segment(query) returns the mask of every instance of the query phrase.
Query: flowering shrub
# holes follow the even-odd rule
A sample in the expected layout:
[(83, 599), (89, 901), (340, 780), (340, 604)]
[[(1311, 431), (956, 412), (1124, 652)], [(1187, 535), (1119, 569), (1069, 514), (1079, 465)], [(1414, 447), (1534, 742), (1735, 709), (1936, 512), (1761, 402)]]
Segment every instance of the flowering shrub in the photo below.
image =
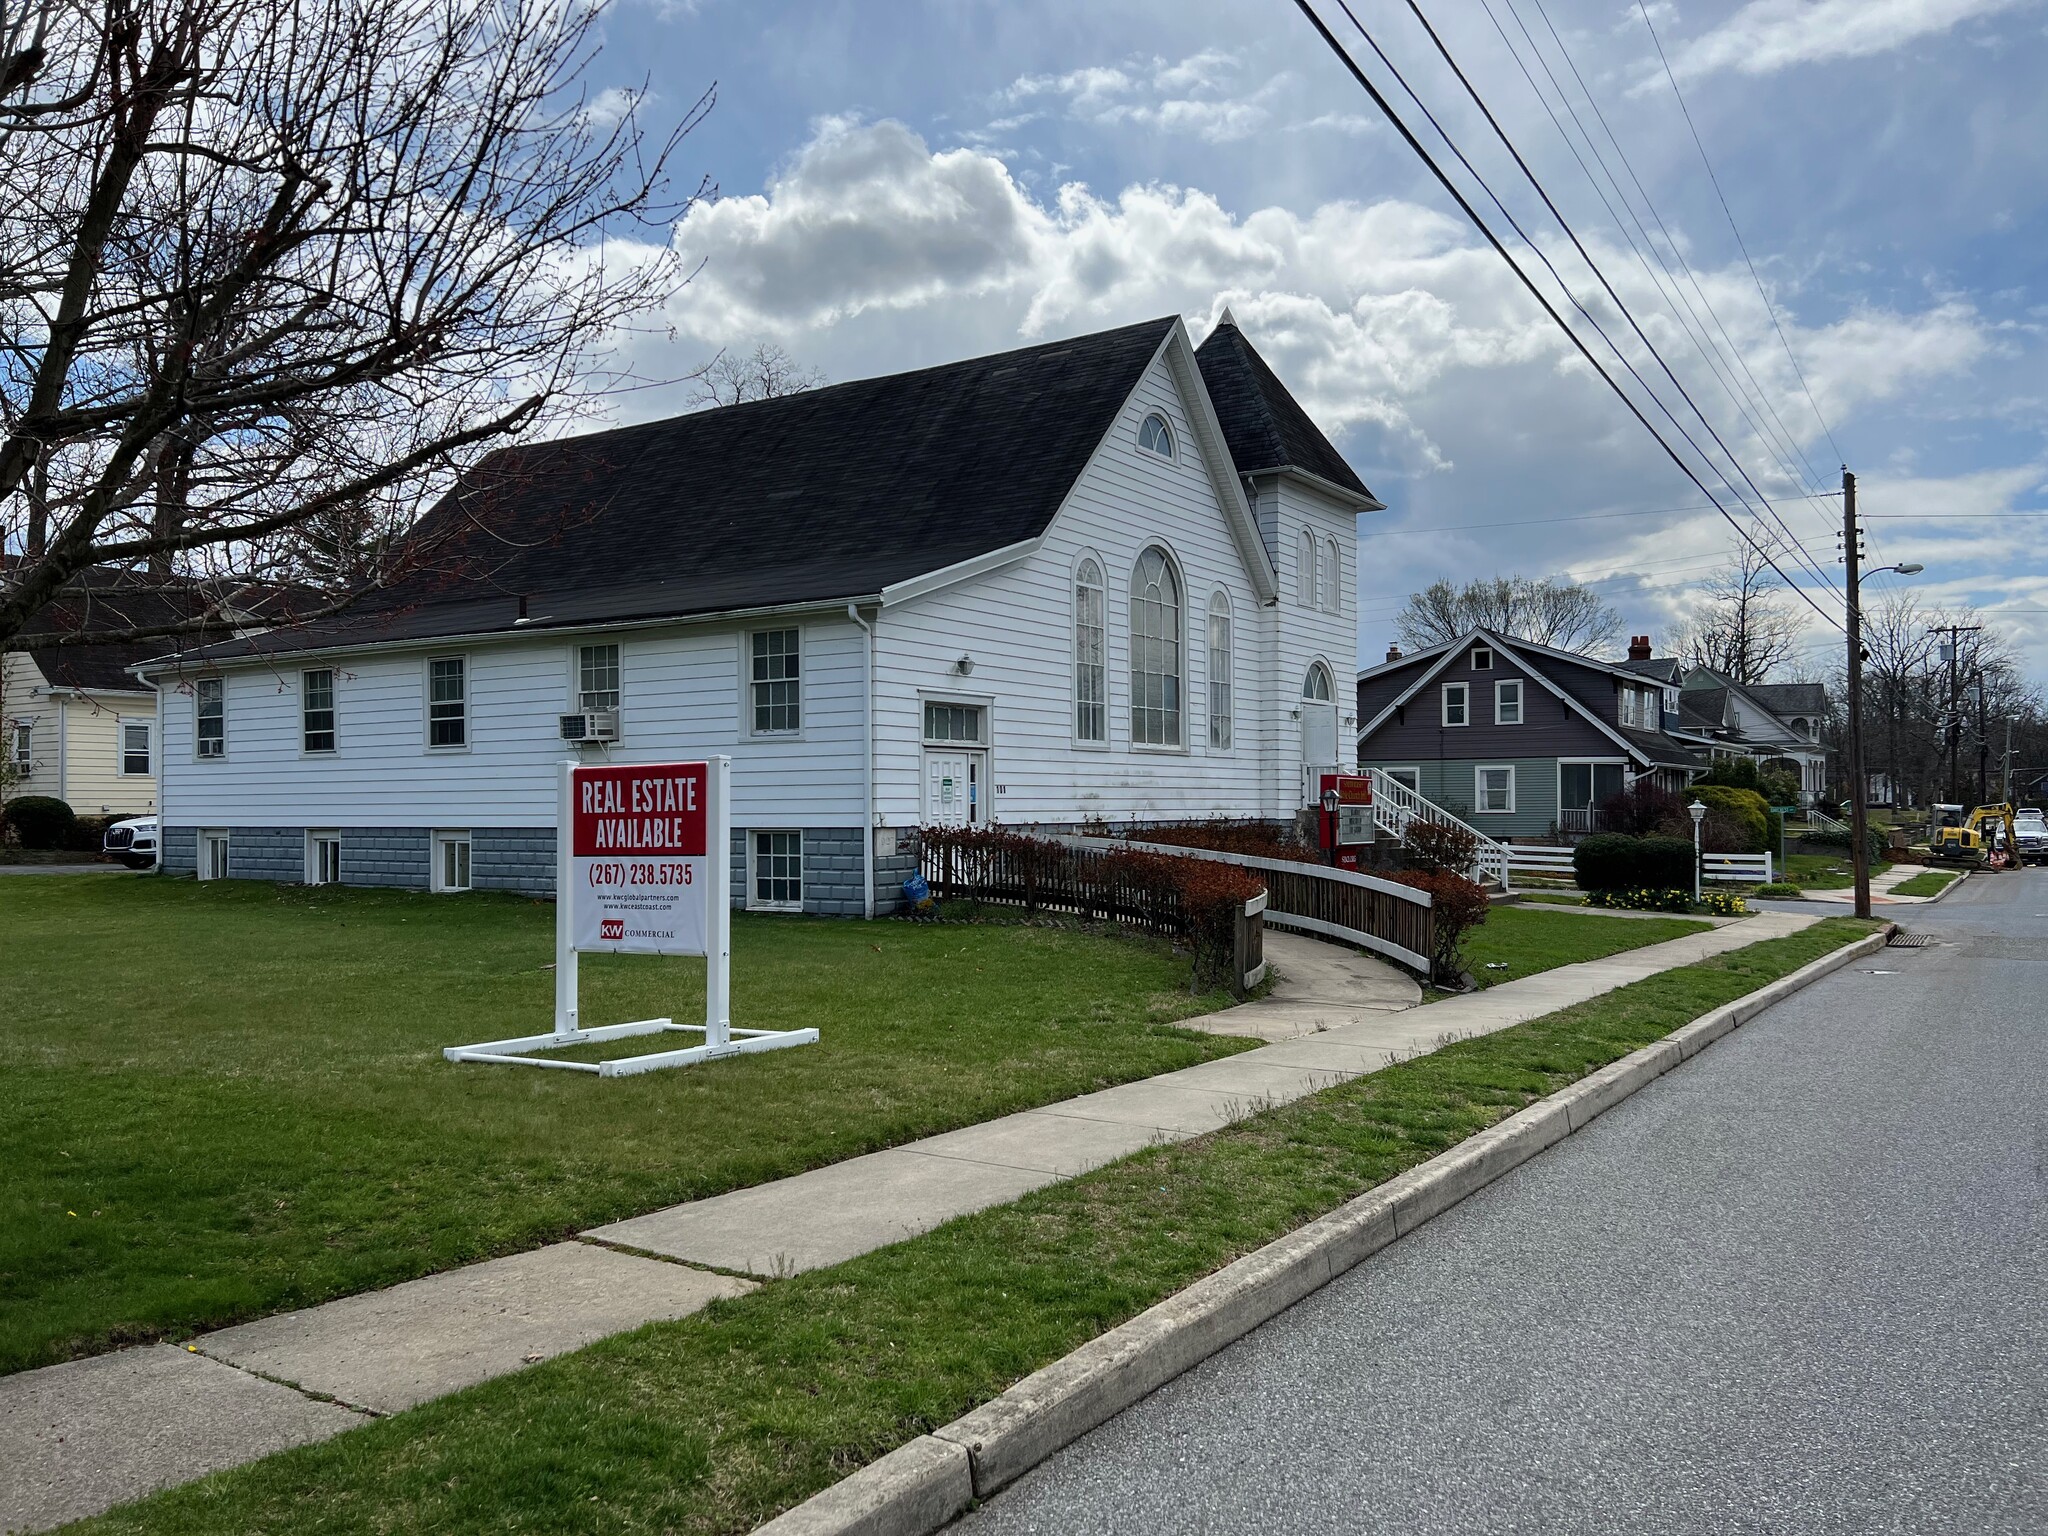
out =
[(1796, 883), (1777, 881), (1758, 886), (1753, 894), (1762, 898), (1797, 899), (1803, 897), (1803, 891)]
[(1691, 911), (1693, 903), (1690, 891), (1674, 888), (1629, 887), (1619, 889), (1588, 892), (1587, 905), (1613, 909), (1655, 911), (1683, 913)]
[(1746, 915), (1749, 909), (1743, 896), (1736, 893), (1717, 890), (1705, 891), (1697, 904), (1702, 911), (1710, 915), (1729, 917)]
[(1462, 875), (1446, 870), (1410, 870), (1389, 874), (1391, 880), (1426, 892), (1431, 896), (1434, 940), (1433, 979), (1443, 982), (1455, 982), (1462, 974), (1461, 942), (1468, 930), (1485, 922), (1491, 908), (1485, 889)]

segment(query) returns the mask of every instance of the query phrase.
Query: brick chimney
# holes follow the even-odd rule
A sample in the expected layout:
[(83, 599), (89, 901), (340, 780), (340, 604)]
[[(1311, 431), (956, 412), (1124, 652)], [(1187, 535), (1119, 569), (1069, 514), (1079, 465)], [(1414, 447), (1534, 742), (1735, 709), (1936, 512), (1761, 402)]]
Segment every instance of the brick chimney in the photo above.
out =
[(1628, 652), (1628, 659), (1632, 661), (1645, 661), (1651, 659), (1652, 649), (1649, 635), (1631, 636)]
[(1401, 659), (1402, 653), (1397, 643), (1390, 643), (1386, 655), (1386, 661), (1390, 663)]

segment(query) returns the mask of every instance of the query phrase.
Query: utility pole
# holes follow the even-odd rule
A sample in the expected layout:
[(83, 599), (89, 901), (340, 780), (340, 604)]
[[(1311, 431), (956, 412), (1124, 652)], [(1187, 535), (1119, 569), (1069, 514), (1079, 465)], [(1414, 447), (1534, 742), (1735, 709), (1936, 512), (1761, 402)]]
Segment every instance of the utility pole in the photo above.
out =
[(1846, 745), (1847, 749), (1855, 916), (1866, 919), (1872, 916), (1861, 715), (1862, 669), (1863, 656), (1859, 594), (1860, 531), (1856, 519), (1856, 476), (1843, 468), (1844, 533), (1843, 540), (1846, 581), (1847, 657)]
[(2008, 805), (2012, 803), (2012, 766), (2013, 754), (2012, 739), (2016, 717), (2009, 715), (2006, 720), (2007, 728), (2006, 745), (2001, 758), (2002, 778), (2003, 782), (2002, 787), (2001, 801)]
[(1948, 769), (1946, 791), (1952, 803), (1962, 803), (1959, 751), (1964, 716), (1961, 694), (1961, 636), (1966, 633), (1979, 633), (1982, 627), (1978, 625), (1930, 626), (1928, 633), (1947, 637), (1941, 647), (1941, 655), (1949, 670), (1944, 726), (1948, 751)]
[(1985, 679), (1981, 669), (1975, 676), (1973, 688), (1977, 714), (1977, 743), (1979, 763), (1979, 790), (1977, 804), (1988, 804), (1988, 728)]

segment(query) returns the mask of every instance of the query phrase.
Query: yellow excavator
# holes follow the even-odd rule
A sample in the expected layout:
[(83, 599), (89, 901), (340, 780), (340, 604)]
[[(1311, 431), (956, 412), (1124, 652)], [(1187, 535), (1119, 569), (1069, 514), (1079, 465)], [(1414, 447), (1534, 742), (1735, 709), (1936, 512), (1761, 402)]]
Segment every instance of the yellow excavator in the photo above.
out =
[(2008, 804), (1981, 805), (1965, 813), (1962, 805), (1937, 805), (1932, 808), (1933, 818), (1929, 830), (1929, 856), (1940, 861), (1999, 869), (2017, 868), (2019, 843), (2014, 809)]

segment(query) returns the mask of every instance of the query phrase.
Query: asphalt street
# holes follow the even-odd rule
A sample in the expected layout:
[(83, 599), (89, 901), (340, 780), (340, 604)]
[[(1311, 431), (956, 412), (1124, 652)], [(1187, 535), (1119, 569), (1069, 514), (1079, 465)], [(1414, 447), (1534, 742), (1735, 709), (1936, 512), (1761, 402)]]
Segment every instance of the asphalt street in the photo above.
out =
[(962, 1536), (1159, 1532), (2048, 1533), (2048, 870), (1973, 878), (1946, 901), (1894, 914), (1936, 947), (1885, 950), (1801, 992), (1558, 1145), (1061, 1453), (956, 1525)]

